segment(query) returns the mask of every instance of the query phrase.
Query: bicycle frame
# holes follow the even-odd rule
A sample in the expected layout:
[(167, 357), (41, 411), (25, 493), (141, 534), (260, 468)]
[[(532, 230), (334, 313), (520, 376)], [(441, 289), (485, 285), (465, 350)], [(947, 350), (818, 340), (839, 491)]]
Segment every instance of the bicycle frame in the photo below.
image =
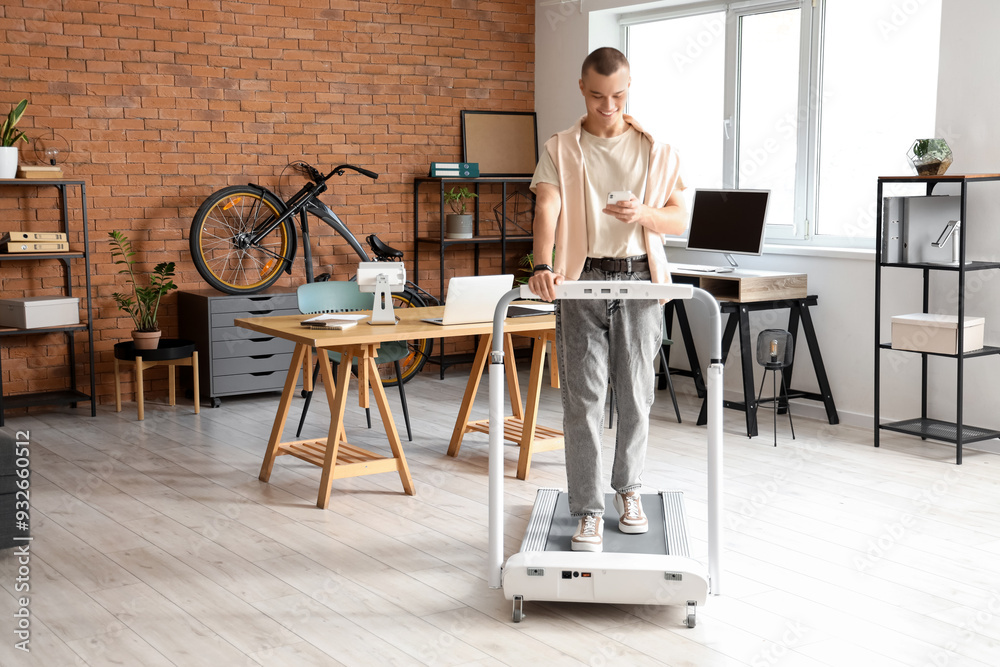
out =
[[(309, 182), (285, 202), (286, 211), (263, 227), (252, 231), (249, 239), (251, 244), (257, 246), (261, 240), (286, 221), (299, 215), (299, 222), (303, 237), (303, 248), (307, 282), (313, 282), (313, 270), (308, 225), (308, 213), (316, 216), (341, 235), (358, 255), (361, 261), (371, 261), (370, 257), (358, 240), (334, 211), (317, 198), (328, 189), (326, 181), (335, 174), (343, 174), (343, 170), (348, 168), (373, 178), (373, 173), (350, 165), (339, 165), (318, 183)], [(294, 252), (290, 258), (281, 258), (287, 265), (282, 269), (290, 274), (294, 257)], [(256, 184), (247, 184), (264, 192), (271, 192), (266, 188)]]

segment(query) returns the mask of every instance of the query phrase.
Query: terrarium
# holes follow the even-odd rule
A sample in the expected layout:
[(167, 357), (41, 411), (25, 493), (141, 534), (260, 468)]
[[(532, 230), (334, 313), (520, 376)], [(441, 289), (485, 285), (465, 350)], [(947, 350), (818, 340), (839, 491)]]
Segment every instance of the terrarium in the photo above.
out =
[(907, 154), (908, 159), (919, 176), (943, 175), (953, 162), (952, 152), (946, 141), (940, 138), (932, 138), (930, 139), (919, 139), (914, 142)]

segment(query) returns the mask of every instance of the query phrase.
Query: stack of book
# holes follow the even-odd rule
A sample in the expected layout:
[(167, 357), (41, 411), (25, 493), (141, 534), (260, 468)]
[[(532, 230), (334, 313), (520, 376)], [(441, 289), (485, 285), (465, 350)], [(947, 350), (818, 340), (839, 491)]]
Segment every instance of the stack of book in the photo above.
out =
[(60, 179), (64, 176), (61, 168), (57, 165), (18, 165), (17, 178), (26, 179)]
[(52, 232), (38, 232), (11, 231), (3, 233), (0, 237), (0, 252), (9, 253), (48, 253), (69, 252), (68, 240), (66, 233)]

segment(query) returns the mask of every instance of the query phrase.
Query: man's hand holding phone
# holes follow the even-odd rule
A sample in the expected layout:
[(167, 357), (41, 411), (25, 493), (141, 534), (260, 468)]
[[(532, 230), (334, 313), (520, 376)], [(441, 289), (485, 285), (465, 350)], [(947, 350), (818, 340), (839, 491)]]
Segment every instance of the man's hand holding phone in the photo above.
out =
[(607, 194), (606, 208), (602, 212), (613, 217), (621, 222), (630, 224), (638, 221), (641, 204), (637, 198), (629, 191), (613, 191)]

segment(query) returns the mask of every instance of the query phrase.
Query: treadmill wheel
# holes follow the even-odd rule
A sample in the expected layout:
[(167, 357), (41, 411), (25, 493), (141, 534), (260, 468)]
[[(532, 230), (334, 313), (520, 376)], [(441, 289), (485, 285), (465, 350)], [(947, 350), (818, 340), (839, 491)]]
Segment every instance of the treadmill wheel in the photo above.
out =
[(688, 601), (687, 606), (687, 611), (686, 624), (688, 628), (694, 628), (696, 625), (696, 602), (692, 601)]
[(523, 610), (523, 596), (513, 596), (512, 621), (515, 623), (520, 623), (524, 617)]

